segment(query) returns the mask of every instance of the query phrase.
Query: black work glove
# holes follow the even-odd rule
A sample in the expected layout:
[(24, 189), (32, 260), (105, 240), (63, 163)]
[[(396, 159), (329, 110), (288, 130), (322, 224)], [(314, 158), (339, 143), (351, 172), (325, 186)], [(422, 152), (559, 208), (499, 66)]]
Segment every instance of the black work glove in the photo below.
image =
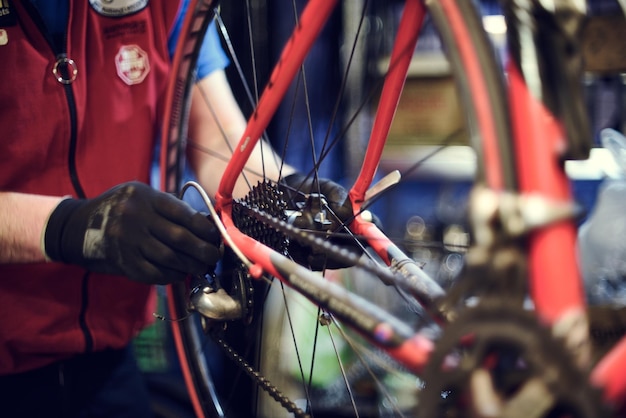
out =
[(220, 238), (215, 225), (207, 217), (191, 208), (188, 204), (171, 195), (158, 191), (143, 183), (130, 182), (115, 187), (95, 198), (85, 200), (65, 199), (52, 211), (45, 229), (44, 240), (45, 253), (52, 260), (81, 266), (95, 272), (127, 276), (131, 280), (152, 284), (167, 284), (184, 279), (189, 274), (204, 274), (220, 260), (219, 242)]
[[(347, 248), (360, 255), (363, 250), (355, 238), (350, 235), (342, 225), (349, 225), (353, 218), (353, 208), (348, 196), (348, 191), (340, 185), (328, 179), (320, 178), (316, 181), (313, 177), (309, 178), (299, 173), (295, 173), (283, 178), (282, 183), (285, 187), (286, 200), (289, 208), (297, 211), (297, 215), (291, 216), (288, 222), (301, 229), (317, 231), (317, 236), (323, 238), (326, 233), (337, 232), (330, 239), (331, 243)], [(296, 240), (290, 240), (289, 247), (289, 253), (296, 262), (316, 270), (345, 268), (351, 265), (328, 256), (324, 251), (314, 249)], [(318, 216), (320, 209), (325, 211), (322, 217)], [(320, 197), (324, 203), (320, 204)]]

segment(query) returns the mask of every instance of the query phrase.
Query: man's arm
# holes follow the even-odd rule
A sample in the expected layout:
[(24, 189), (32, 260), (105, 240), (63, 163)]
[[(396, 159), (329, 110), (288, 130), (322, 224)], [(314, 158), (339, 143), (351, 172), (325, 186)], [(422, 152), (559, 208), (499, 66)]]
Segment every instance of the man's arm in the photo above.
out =
[(43, 252), (41, 243), (43, 230), (49, 215), (62, 199), (61, 197), (55, 197), (9, 192), (0, 192), (0, 245), (0, 263), (10, 263), (41, 262), (46, 260)]
[(220, 259), (219, 235), (214, 225), (205, 215), (194, 210), (186, 203), (169, 194), (160, 192), (145, 184), (137, 182), (129, 182), (117, 186), (92, 199), (68, 199), (11, 192), (0, 192), (0, 263), (30, 263), (51, 260), (80, 266), (95, 272), (126, 276), (132, 280), (144, 283), (165, 284), (184, 279), (189, 274), (203, 274)]
[[(216, 193), (221, 175), (225, 168), (234, 148), (244, 132), (246, 125), (246, 121), (233, 95), (224, 71), (220, 70), (213, 72), (201, 80), (194, 89), (190, 116), (189, 129), (190, 143), (188, 147), (188, 155), (190, 163), (203, 187), (212, 195)], [(272, 149), (270, 145), (266, 143), (261, 146), (259, 141), (245, 168), (248, 181), (253, 185), (265, 175), (269, 179), (276, 180), (294, 172), (294, 168), (286, 165), (281, 169), (281, 159)], [(240, 197), (248, 193), (248, 185), (241, 179), (237, 183), (234, 193), (234, 197)]]

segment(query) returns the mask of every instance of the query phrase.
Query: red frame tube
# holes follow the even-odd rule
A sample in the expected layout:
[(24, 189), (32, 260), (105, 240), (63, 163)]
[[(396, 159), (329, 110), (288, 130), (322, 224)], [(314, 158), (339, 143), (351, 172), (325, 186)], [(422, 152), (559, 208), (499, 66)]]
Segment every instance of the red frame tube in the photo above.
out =
[(299, 24), (286, 45), (265, 89), (259, 100), (257, 110), (250, 118), (246, 129), (233, 153), (221, 180), (216, 198), (218, 208), (230, 201), (235, 184), (255, 146), (270, 122), (290, 85), (296, 73), (300, 68), (311, 46), (317, 38), (338, 0), (312, 0), (307, 5), (301, 15)]
[(418, 0), (407, 0), (400, 22), (397, 36), (390, 59), (389, 70), (386, 76), (371, 134), (369, 139), (369, 143), (361, 170), (350, 192), (350, 198), (358, 211), (358, 205), (363, 202), (365, 193), (370, 186), (376, 172), (396, 109), (399, 101), (416, 45), (420, 29), (423, 23), (425, 15), (425, 8), (422, 2)]
[(591, 382), (594, 386), (604, 388), (604, 399), (619, 406), (624, 405), (624, 394), (626, 394), (626, 379), (624, 376), (624, 370), (626, 370), (626, 338), (622, 338), (611, 351), (602, 358), (594, 368), (591, 374)]
[[(560, 160), (560, 156), (566, 145), (563, 129), (542, 103), (532, 96), (517, 68), (511, 64), (508, 69), (511, 116), (515, 138), (515, 151), (518, 167), (520, 191), (525, 194), (536, 194), (553, 201), (568, 204), (573, 200), (570, 184)], [(544, 227), (531, 234), (529, 245), (529, 269), (531, 292), (539, 316), (550, 324), (554, 324), (566, 314), (585, 311), (585, 300), (576, 252), (576, 226), (572, 220), (568, 220)]]

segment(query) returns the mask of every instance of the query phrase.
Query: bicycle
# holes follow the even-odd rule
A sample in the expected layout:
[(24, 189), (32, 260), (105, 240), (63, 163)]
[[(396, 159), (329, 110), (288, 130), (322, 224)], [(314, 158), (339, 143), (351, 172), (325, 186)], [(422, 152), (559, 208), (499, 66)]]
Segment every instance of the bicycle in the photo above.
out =
[[(264, 326), (262, 308), (269, 289), (281, 288), (276, 279), (314, 303), (314, 320), (344, 335), (355, 332), (368, 343), (347, 336), (348, 345), (378, 346), (377, 354), (356, 355), (369, 384), (363, 396), (381, 393), (382, 401), (360, 413), (367, 416), (552, 416), (608, 417), (610, 404), (617, 402), (626, 389), (618, 372), (626, 359), (625, 341), (598, 362), (592, 364), (585, 297), (580, 285), (575, 252), (575, 207), (562, 163), (566, 159), (585, 159), (588, 153), (584, 112), (575, 86), (581, 69), (575, 40), (585, 13), (576, 2), (561, 2), (553, 12), (543, 9), (539, 2), (506, 3), (512, 55), (506, 66), (507, 82), (472, 1), (406, 0), (385, 80), (380, 89), (379, 105), (361, 170), (349, 192), (355, 215), (348, 225), (337, 228), (343, 239), (348, 232), (368, 247), (365, 258), (325, 239), (333, 234), (319, 214), (319, 194), (309, 193), (296, 212), (317, 208), (311, 215), (313, 232), (293, 227), (287, 215), (287, 195), (296, 192), (273, 182), (259, 183), (245, 199), (232, 199), (235, 182), (242, 175), (253, 145), (260, 140), (283, 96), (299, 72), (307, 52), (337, 2), (329, 0), (310, 0), (249, 120), (247, 130), (231, 156), (213, 207), (208, 197), (204, 198), (223, 231), (227, 251), (222, 286), (212, 279), (193, 278), (185, 285), (168, 288), (173, 331), (197, 416), (233, 416), (235, 412), (211, 375), (203, 332), (210, 334), (250, 379), (296, 416), (341, 416), (344, 405), (317, 408), (311, 401), (314, 397), (313, 362), (299, 368), (301, 388), (293, 401), (255, 370), (245, 342), (238, 354), (230, 345), (268, 334), (272, 325)], [(478, 169), (468, 202), (472, 241), (465, 253), (465, 270), (449, 289), (444, 289), (366, 216), (368, 206), (401, 180), (394, 171), (371, 189), (421, 28), (428, 15), (441, 38), (457, 84)], [(185, 147), (187, 98), (193, 81), (194, 51), (217, 6), (212, 0), (192, 1), (175, 59), (162, 147), (162, 186), (166, 191), (183, 194), (196, 186), (188, 183), (181, 191), (181, 166)], [(398, 293), (400, 300), (416, 312), (421, 326), (415, 329), (415, 318), (401, 319), (288, 257), (293, 241), (349, 266), (363, 276), (376, 276)], [(380, 386), (390, 367), (401, 370), (396, 386), (406, 384), (405, 376), (415, 376), (408, 390), (391, 393)], [(551, 61), (545, 66), (546, 52), (538, 52), (534, 29), (560, 32), (549, 47)], [(241, 394), (239, 375), (232, 379), (235, 403), (264, 404), (258, 394)], [(379, 407), (401, 393), (407, 396), (397, 406)], [(330, 138), (318, 155), (317, 169), (335, 138)], [(363, 399), (348, 401), (355, 413)], [(288, 308), (284, 310), (285, 322), (294, 321)], [(292, 296), (277, 296), (293, 306)], [(211, 313), (217, 300), (225, 305)], [(319, 327), (310, 332), (317, 338)], [(239, 331), (233, 342), (226, 340)], [(423, 315), (430, 317), (424, 327)]]

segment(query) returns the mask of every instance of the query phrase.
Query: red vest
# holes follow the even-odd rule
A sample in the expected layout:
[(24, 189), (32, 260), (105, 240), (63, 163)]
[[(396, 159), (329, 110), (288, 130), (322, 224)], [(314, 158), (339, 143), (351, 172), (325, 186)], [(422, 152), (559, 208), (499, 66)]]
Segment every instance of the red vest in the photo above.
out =
[[(148, 182), (154, 142), (157, 136), (169, 66), (168, 34), (178, 10), (178, 2), (170, 0), (128, 0), (114, 3), (97, 0), (70, 0), (69, 28), (64, 57), (57, 56), (30, 13), (25, 1), (11, 0), (8, 7), (0, 8), (0, 190), (62, 196), (93, 197), (117, 184), (131, 180)], [(54, 263), (0, 265), (0, 374), (24, 371), (82, 352), (126, 345), (150, 320), (155, 309), (153, 288), (118, 277), (91, 274), (80, 268)]]

